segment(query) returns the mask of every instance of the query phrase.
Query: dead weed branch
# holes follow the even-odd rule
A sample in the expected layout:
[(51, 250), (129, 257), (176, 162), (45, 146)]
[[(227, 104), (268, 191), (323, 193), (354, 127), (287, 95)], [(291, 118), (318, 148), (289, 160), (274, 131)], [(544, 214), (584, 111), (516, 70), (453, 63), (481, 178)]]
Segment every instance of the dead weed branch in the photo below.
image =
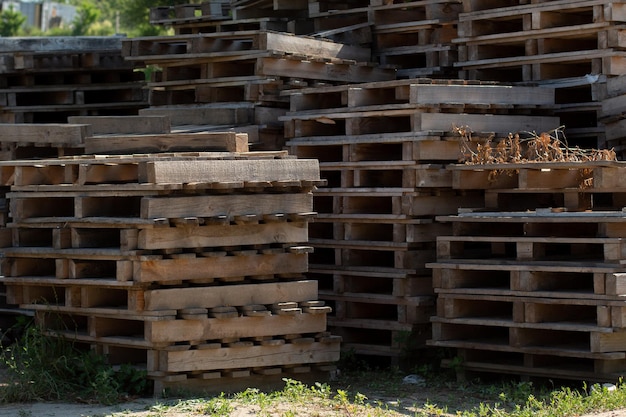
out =
[(496, 140), (493, 135), (485, 139), (477, 141), (472, 138), (472, 131), (468, 126), (458, 127), (454, 126), (453, 131), (461, 137), (460, 143), (462, 160), (465, 164), (490, 164), (513, 163), (542, 162), (609, 161), (617, 160), (616, 154), (614, 150), (583, 149), (579, 147), (570, 148), (565, 137), (563, 125), (551, 131), (538, 134), (531, 132), (510, 133), (507, 137)]

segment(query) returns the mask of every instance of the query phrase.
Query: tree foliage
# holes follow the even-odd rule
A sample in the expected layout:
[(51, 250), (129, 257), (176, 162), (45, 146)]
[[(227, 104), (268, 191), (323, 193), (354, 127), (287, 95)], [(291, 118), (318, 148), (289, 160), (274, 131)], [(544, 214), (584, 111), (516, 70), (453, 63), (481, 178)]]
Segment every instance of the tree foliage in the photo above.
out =
[(149, 14), (150, 8), (161, 6), (170, 6), (180, 4), (189, 4), (195, 1), (185, 0), (110, 0), (116, 4), (116, 10), (120, 11), (120, 26), (128, 29), (128, 36), (148, 36), (157, 35), (163, 33), (164, 29), (158, 26), (151, 25), (149, 21)]
[(72, 20), (72, 27), (71, 36), (83, 36), (88, 35), (91, 24), (92, 26), (98, 19), (100, 13), (94, 4), (86, 1), (83, 1), (78, 8), (76, 17)]
[(21, 12), (12, 9), (0, 11), (0, 36), (82, 36), (97, 35), (102, 36), (111, 35), (117, 32), (125, 34), (129, 37), (158, 35), (167, 33), (167, 28), (150, 24), (149, 17), (151, 8), (161, 6), (170, 6), (180, 4), (200, 3), (204, 0), (66, 0), (65, 2), (77, 8), (77, 14), (69, 27), (53, 28), (44, 33), (40, 33), (37, 28), (25, 26), (26, 18)]
[(26, 16), (16, 10), (12, 6), (7, 10), (0, 11), (0, 36), (5, 37), (16, 36), (19, 32), (20, 29), (26, 20)]

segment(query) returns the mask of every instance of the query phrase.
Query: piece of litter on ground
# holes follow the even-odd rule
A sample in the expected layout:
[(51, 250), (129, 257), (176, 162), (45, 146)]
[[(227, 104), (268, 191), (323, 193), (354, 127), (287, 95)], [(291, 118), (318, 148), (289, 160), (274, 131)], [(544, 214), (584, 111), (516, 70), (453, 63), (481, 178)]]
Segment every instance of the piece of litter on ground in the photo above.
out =
[(409, 375), (408, 375), (403, 378), (403, 383), (406, 384), (411, 384), (423, 386), (427, 384), (426, 383), (425, 379), (417, 375), (413, 374)]

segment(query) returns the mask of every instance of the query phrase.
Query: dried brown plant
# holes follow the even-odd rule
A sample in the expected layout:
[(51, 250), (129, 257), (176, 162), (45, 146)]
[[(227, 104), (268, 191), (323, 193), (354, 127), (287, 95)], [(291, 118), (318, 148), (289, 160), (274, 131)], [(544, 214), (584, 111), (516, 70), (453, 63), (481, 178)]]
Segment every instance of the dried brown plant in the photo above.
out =
[[(538, 135), (533, 132), (521, 132), (527, 139), (521, 139), (520, 133), (510, 134), (505, 138), (495, 141), (493, 135), (482, 141), (475, 140), (472, 136), (472, 130), (467, 126), (462, 127), (453, 127), (453, 131), (460, 136), (461, 153), (465, 164), (477, 165), (484, 164), (496, 164), (538, 162), (574, 162), (597, 161), (613, 161), (617, 159), (614, 149), (582, 149), (578, 147), (570, 148), (567, 144), (562, 126), (549, 132), (544, 132)], [(582, 168), (579, 173), (580, 179), (580, 188), (590, 188), (593, 184), (592, 168)], [(500, 175), (513, 175), (519, 171), (515, 169), (491, 169), (488, 176), (488, 181), (492, 182), (497, 180)]]
[[(533, 162), (563, 162), (586, 161), (610, 161), (617, 160), (616, 154), (613, 149), (582, 149), (578, 147), (570, 148), (566, 141), (563, 127), (557, 128), (550, 132), (543, 132), (539, 134), (532, 132), (511, 133), (505, 138), (494, 140), (493, 134), (486, 139), (478, 141), (472, 137), (472, 130), (468, 126), (458, 127), (454, 126), (453, 130), (460, 138), (462, 161), (466, 164), (520, 163)], [(527, 137), (522, 140), (521, 135)]]

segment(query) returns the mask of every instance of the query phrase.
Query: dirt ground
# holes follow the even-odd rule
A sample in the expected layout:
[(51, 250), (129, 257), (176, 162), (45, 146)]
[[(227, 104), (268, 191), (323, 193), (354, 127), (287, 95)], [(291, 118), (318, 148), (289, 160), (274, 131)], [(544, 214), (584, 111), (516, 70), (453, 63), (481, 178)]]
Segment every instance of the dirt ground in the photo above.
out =
[[(0, 406), (0, 416), (3, 417), (148, 417), (158, 415), (162, 415), (147, 410), (152, 406), (160, 403), (155, 399), (141, 399), (132, 402), (111, 406), (97, 406), (80, 404), (52, 403), (23, 404)], [(626, 409), (586, 415), (578, 417), (626, 417)], [(232, 413), (232, 417), (251, 417), (255, 415), (254, 409), (246, 407), (237, 409)], [(183, 417), (188, 414), (169, 414), (162, 414), (168, 417)], [(310, 416), (319, 416), (318, 411), (311, 411)], [(298, 413), (299, 416), (304, 417), (308, 415)]]
[[(339, 389), (347, 390), (350, 399), (357, 393), (365, 395), (369, 402), (379, 404), (402, 405), (402, 412), (392, 413), (394, 417), (405, 416), (415, 416), (416, 408), (425, 412), (424, 404), (435, 405), (441, 409), (447, 409), (450, 417), (455, 416), (457, 410), (469, 410), (476, 409), (480, 403), (497, 401), (493, 393), (479, 390), (472, 391), (449, 383), (431, 383), (419, 376), (384, 372), (380, 374), (375, 372), (358, 375), (346, 379), (340, 378), (334, 382), (327, 381), (335, 393)], [(178, 403), (178, 398), (149, 397), (151, 398), (138, 398), (131, 401), (110, 406), (87, 404), (56, 402), (48, 402), (0, 405), (0, 417), (186, 417), (204, 415), (200, 413), (191, 413), (170, 405)], [(354, 417), (362, 417), (372, 414), (345, 412), (340, 409), (322, 410), (313, 403), (297, 404), (297, 417), (349, 416)], [(253, 417), (259, 414), (255, 406), (237, 405), (230, 417)], [(590, 414), (575, 417), (626, 417), (626, 409)], [(291, 415), (294, 404), (274, 405), (272, 411), (275, 416)]]
[[(156, 404), (156, 401), (152, 399), (144, 399), (113, 406), (100, 406), (80, 404), (52, 403), (18, 404), (0, 406), (0, 416), (5, 417), (87, 417), (96, 416), (101, 417), (112, 415), (128, 410), (134, 412), (144, 411), (152, 405)], [(141, 414), (130, 413), (132, 414), (123, 414), (126, 416), (141, 416)]]
[[(159, 408), (159, 406), (176, 404), (177, 399), (167, 398), (140, 398), (132, 401), (111, 406), (54, 402), (23, 404), (0, 405), (0, 417), (163, 417), (185, 417), (203, 415), (200, 413), (190, 413), (174, 407), (167, 407)], [(447, 408), (449, 415), (454, 417), (456, 410), (470, 410), (476, 407), (481, 402), (494, 401), (493, 394), (472, 394), (453, 388), (449, 389), (432, 386), (409, 386), (401, 383), (393, 385), (393, 392), (363, 389), (354, 385), (350, 391), (351, 395), (358, 392), (367, 396), (368, 400), (389, 404), (400, 402), (406, 409), (400, 413), (389, 413), (395, 416), (415, 416), (415, 406), (421, 406), (428, 403)], [(306, 404), (297, 405), (297, 417), (306, 417), (344, 416), (361, 417), (367, 414), (345, 413), (340, 409), (322, 411), (313, 404)], [(231, 413), (231, 417), (253, 417), (258, 414), (254, 406), (240, 405)], [(626, 409), (591, 414), (575, 417), (626, 417)], [(274, 416), (290, 415), (285, 412), (294, 405), (285, 405), (284, 410), (279, 404), (273, 408)]]

